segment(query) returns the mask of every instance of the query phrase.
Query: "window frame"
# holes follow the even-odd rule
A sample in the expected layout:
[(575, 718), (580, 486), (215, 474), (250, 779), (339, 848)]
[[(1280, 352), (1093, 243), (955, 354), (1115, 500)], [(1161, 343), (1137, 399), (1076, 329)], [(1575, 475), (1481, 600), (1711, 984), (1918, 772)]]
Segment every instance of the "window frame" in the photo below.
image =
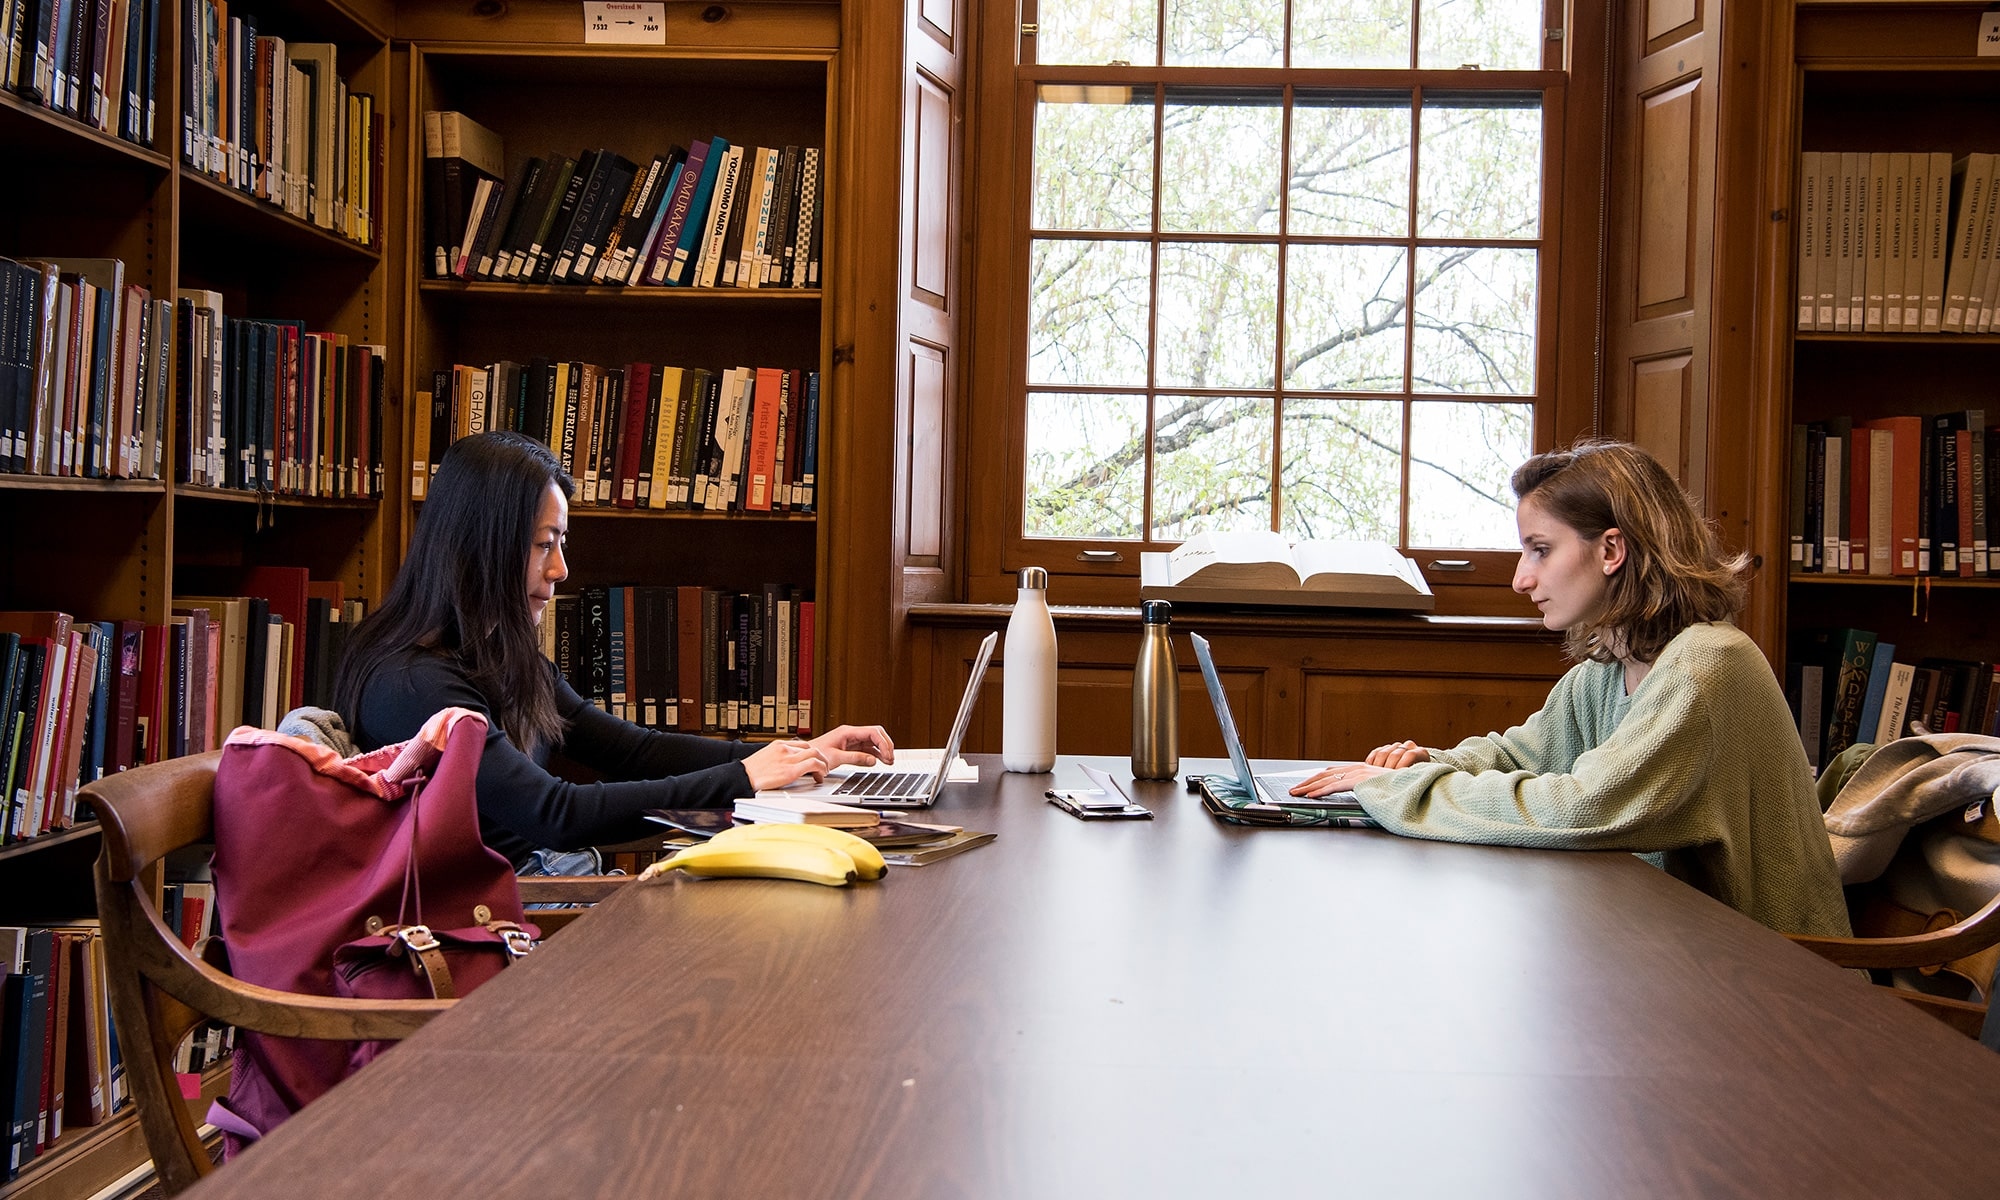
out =
[[(1067, 603), (1133, 603), (1141, 552), (1168, 549), (1175, 541), (1112, 540), (1031, 538), (1023, 533), (1028, 382), (1028, 293), (1032, 250), (1033, 115), (1039, 86), (1046, 84), (1103, 85), (1150, 90), (1157, 100), (1170, 90), (1221, 86), (1293, 91), (1368, 90), (1409, 92), (1532, 91), (1543, 95), (1543, 185), (1540, 236), (1531, 243), (1538, 251), (1536, 384), (1531, 396), (1463, 395), (1468, 402), (1490, 399), (1528, 403), (1534, 408), (1534, 449), (1543, 450), (1598, 427), (1597, 363), (1588, 349), (1600, 324), (1603, 208), (1589, 221), (1563, 222), (1578, 198), (1568, 164), (1602, 157), (1599, 114), (1579, 112), (1571, 30), (1544, 43), (1544, 69), (1517, 71), (1371, 69), (1367, 70), (1064, 65), (1039, 67), (1022, 61), (1034, 15), (1033, 0), (1025, 1), (1017, 27), (1011, 13), (988, 17), (974, 160), (982, 180), (974, 187), (967, 383), (971, 419), (967, 444), (967, 599), (990, 602), (1011, 598), (1015, 573), (1032, 564), (1050, 571), (1052, 596)], [(1526, 607), (1508, 589), (1518, 555), (1513, 549), (1406, 548), (1439, 594), (1439, 612), (1521, 616)], [(1585, 81), (1601, 105), (1601, 82), (1593, 69)], [(1398, 392), (1407, 432), (1412, 395)], [(1402, 506), (1407, 510), (1409, 461), (1404, 454)], [(1579, 261), (1590, 274), (1564, 273), (1565, 261)], [(1469, 240), (1413, 237), (1405, 245)], [(1550, 29), (1564, 21), (1560, 7), (1547, 15)], [(1601, 172), (1590, 171), (1591, 193)]]

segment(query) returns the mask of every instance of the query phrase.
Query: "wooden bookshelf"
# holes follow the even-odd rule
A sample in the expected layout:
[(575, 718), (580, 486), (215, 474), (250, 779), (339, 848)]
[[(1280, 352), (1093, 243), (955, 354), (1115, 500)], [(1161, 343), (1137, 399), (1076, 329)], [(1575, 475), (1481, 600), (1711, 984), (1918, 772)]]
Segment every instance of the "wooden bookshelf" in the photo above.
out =
[[(1797, 0), (1791, 11), (1790, 53), (1793, 69), (1766, 144), (1797, 212), (1802, 151), (1948, 151), (1954, 156), (2000, 150), (2000, 60), (1977, 55), (1977, 28), (1984, 4), (1882, 0)], [(2000, 399), (1991, 382), (2000, 375), (2000, 333), (1827, 331), (1789, 328), (1774, 343), (1784, 422), (1850, 417), (1856, 421), (1984, 408), (1989, 427), (2000, 423)], [(1989, 663), (2000, 657), (2000, 630), (1991, 619), (1992, 597), (2000, 579), (1981, 577), (1885, 577), (1795, 570), (1782, 590), (1782, 631), (1789, 642), (1801, 629), (1865, 628), (1896, 647), (1895, 660), (1911, 664), (1930, 656)], [(1790, 220), (1773, 223), (1773, 268), (1758, 284), (1796, 326), (1797, 225)]]
[[(824, 19), (761, 28), (769, 33), (728, 27), (671, 29), (666, 47), (585, 46), (565, 41), (509, 42), (503, 29), (451, 22), (425, 5), (411, 17), (415, 28), (437, 25), (438, 40), (415, 40), (407, 61), (412, 123), (427, 110), (458, 111), (500, 136), (510, 179), (527, 157), (610, 149), (644, 169), (654, 156), (719, 135), (733, 145), (822, 148), (822, 263), (833, 262), (828, 149), (835, 144), (836, 27)], [(535, 358), (621, 367), (633, 362), (693, 368), (771, 367), (819, 372), (822, 432), (834, 407), (830, 316), (822, 287), (677, 287), (514, 283), (433, 279), (419, 251), (398, 261), (410, 299), (402, 389), (408, 396), (431, 390), (436, 371)], [(565, 596), (591, 585), (698, 586), (755, 592), (768, 582), (823, 597), (826, 531), (815, 513), (737, 513), (607, 508), (573, 500)], [(413, 184), (404, 226), (405, 244), (421, 247), (424, 237), (422, 146), (413, 143), (402, 160)]]
[[(0, 255), (12, 258), (120, 258), (127, 282), (169, 301), (183, 287), (218, 291), (231, 318), (295, 319), (358, 343), (388, 346), (396, 380), (400, 307), (386, 263), (401, 252), (385, 203), (377, 224), (389, 235), (381, 246), (364, 245), (226, 185), (184, 160), (183, 117), (188, 108), (181, 46), (187, 0), (160, 0), (151, 146), (114, 137), (9, 91), (0, 91), (0, 136), (16, 172), (0, 193)], [(0, 524), (9, 530), (9, 567), (0, 574), (0, 609), (61, 610), (80, 620), (164, 621), (181, 595), (209, 592), (213, 580), (255, 565), (306, 566), (316, 579), (338, 580), (346, 596), (377, 600), (401, 550), (403, 506), (378, 500), (332, 500), (188, 485), (177, 479), (174, 449), (180, 432), (170, 389), (163, 412), (159, 479), (115, 479), (0, 473)], [(259, 34), (336, 45), (337, 70), (351, 91), (374, 95), (380, 112), (389, 112), (391, 6), (384, 0), (269, 0), (230, 14), (254, 16)], [(99, 838), (93, 821), (0, 848), (0, 924), (57, 923), (93, 914), (92, 868)], [(72, 1130), (0, 1191), (9, 1200), (89, 1196), (146, 1161), (143, 1139), (130, 1108), (96, 1126)], [(385, 463), (402, 462), (400, 396), (390, 387), (382, 448)], [(206, 1073), (204, 1097), (226, 1088), (226, 1067)]]

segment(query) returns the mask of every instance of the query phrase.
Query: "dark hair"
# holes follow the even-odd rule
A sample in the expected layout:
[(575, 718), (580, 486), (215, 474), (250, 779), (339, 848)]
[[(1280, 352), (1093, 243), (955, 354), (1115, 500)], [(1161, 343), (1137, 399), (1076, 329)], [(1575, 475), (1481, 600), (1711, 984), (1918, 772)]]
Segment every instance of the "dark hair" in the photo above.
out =
[(1532, 497), (1543, 511), (1591, 541), (1615, 526), (1625, 536), (1627, 561), (1611, 578), (1604, 611), (1566, 631), (1566, 647), (1571, 657), (1609, 663), (1623, 657), (1651, 663), (1674, 636), (1694, 623), (1728, 620), (1743, 606), (1747, 591), (1748, 554), (1726, 555), (1716, 534), (1684, 491), (1646, 450), (1626, 442), (1582, 441), (1569, 448), (1536, 455), (1516, 469), (1510, 484), (1521, 503)]
[(563, 726), (555, 708), (554, 685), (529, 614), (525, 577), (537, 517), (549, 484), (555, 484), (566, 498), (574, 496), (574, 483), (545, 445), (521, 434), (501, 431), (471, 435), (450, 446), (429, 486), (405, 560), (379, 609), (356, 628), (337, 673), (336, 707), (355, 725), (365, 682), (385, 658), (412, 648), (456, 656), (481, 694), (493, 705), (493, 718), (524, 751), (559, 740)]

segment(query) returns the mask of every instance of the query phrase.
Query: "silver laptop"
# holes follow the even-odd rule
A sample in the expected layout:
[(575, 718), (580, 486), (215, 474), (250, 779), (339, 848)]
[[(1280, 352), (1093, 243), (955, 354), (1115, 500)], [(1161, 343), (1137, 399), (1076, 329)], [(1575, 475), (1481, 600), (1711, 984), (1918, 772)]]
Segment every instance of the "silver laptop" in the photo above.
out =
[(1311, 798), (1291, 795), (1289, 789), (1315, 773), (1316, 769), (1282, 773), (1254, 775), (1237, 730), (1207, 640), (1197, 633), (1189, 633), (1196, 656), (1237, 781), (1244, 791), (1265, 803), (1293, 807), (1355, 809), (1356, 803), (1350, 791)]
[(866, 808), (926, 808), (935, 802), (959, 751), (978, 697), (980, 686), (998, 641), (998, 632), (988, 634), (981, 644), (971, 668), (969, 677), (941, 757), (934, 770), (922, 772), (870, 769), (857, 771), (840, 780), (826, 794), (843, 802)]

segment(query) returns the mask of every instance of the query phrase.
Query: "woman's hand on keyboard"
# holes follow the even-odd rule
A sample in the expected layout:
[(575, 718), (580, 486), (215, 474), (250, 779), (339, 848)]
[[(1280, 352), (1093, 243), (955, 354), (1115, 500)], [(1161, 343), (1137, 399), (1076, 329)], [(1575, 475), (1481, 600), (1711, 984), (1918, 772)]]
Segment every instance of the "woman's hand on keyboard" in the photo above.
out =
[(753, 788), (760, 791), (781, 788), (808, 776), (816, 780), (823, 778), (830, 766), (825, 755), (812, 743), (795, 739), (770, 743), (741, 761)]
[(879, 763), (894, 763), (896, 748), (886, 732), (880, 725), (860, 726), (842, 725), (812, 740), (811, 744), (825, 759), (829, 767), (848, 766), (873, 766)]

